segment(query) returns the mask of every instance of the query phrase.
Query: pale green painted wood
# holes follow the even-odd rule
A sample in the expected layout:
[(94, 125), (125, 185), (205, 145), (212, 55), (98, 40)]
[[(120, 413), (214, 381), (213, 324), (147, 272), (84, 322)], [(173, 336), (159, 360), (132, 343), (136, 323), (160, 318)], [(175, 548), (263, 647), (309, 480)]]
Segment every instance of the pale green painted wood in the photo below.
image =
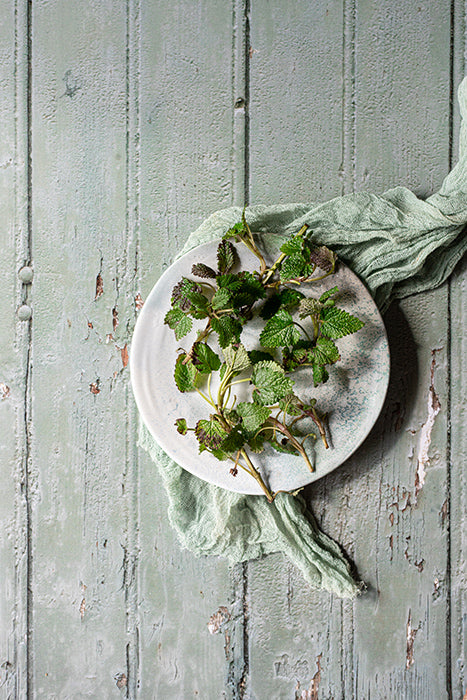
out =
[[(467, 649), (465, 641), (467, 637), (466, 623), (467, 619), (466, 578), (467, 544), (466, 532), (467, 502), (467, 486), (465, 472), (467, 446), (465, 440), (467, 380), (466, 358), (467, 354), (466, 331), (465, 325), (467, 298), (467, 272), (465, 260), (458, 265), (449, 283), (450, 319), (450, 436), (449, 452), (451, 467), (450, 473), (449, 536), (450, 543), (449, 570), (451, 614), (446, 626), (450, 628), (450, 661), (451, 683), (453, 697), (462, 697), (467, 688)], [(466, 21), (464, 4), (455, 2), (454, 7), (454, 20), (453, 43), (454, 47), (453, 82), (457, 86), (465, 73)], [(460, 143), (458, 138), (460, 119), (458, 107), (455, 103), (453, 115), (453, 137), (452, 152), (455, 160)]]
[[(254, 2), (251, 9), (250, 114), (250, 200), (252, 204), (284, 201), (320, 201), (342, 193), (344, 148), (343, 137), (342, 84), (344, 10), (341, 2), (284, 4), (280, 2)], [(248, 568), (249, 618), (248, 628), (250, 673), (248, 697), (292, 698), (309, 687), (319, 662), (324, 668), (320, 688), (323, 697), (339, 697), (341, 668), (344, 664), (340, 635), (343, 623), (341, 604), (324, 593), (311, 593), (298, 572), (279, 554), (251, 564)]]
[[(414, 505), (416, 457), (421, 428), (426, 419), (433, 348), (447, 348), (447, 298), (445, 289), (403, 304), (418, 347), (419, 384), (410, 385), (410, 394), (400, 398), (396, 386), (383, 416), (369, 441), (347, 465), (312, 487), (312, 502), (327, 532), (344, 545), (371, 588), (355, 605), (334, 603), (332, 617), (321, 594), (309, 594), (279, 557), (250, 565), (250, 657), (252, 697), (291, 697), (317, 686), (317, 659), (320, 663), (319, 687), (323, 697), (446, 697), (446, 640), (447, 590), (443, 583), (446, 570), (447, 533), (443, 515), (447, 496), (446, 423), (447, 417), (446, 354), (436, 353), (434, 383), (445, 412), (437, 416), (432, 435), (432, 467)], [(424, 8), (345, 3), (341, 10), (346, 41), (343, 47), (344, 108), (342, 150), (343, 192), (369, 187), (380, 191), (394, 184), (406, 184), (423, 194), (437, 189), (449, 167), (449, 8), (432, 5)], [(273, 97), (291, 91), (285, 76), (310, 70), (305, 49), (302, 67), (296, 51), (286, 52), (289, 22), (280, 3), (260, 6), (266, 27), (276, 18), (276, 34), (269, 33), (270, 51), (282, 59), (263, 78), (258, 50), (261, 93), (254, 97), (256, 55), (251, 56), (252, 100), (264, 108), (251, 113), (263, 126), (250, 125), (250, 131), (272, 129), (269, 105)], [(314, 162), (306, 130), (290, 133), (277, 117), (273, 135), (288, 160)], [(276, 173), (267, 179), (271, 201), (280, 199), (285, 188), (304, 189), (301, 167), (293, 180)], [(411, 628), (418, 629), (414, 643), (414, 664), (407, 669), (407, 624), (410, 610)], [(314, 80), (301, 91), (297, 112), (307, 97), (314, 106), (317, 99)], [(294, 7), (294, 19), (301, 17), (301, 33), (310, 38), (309, 46), (314, 46), (312, 29)], [(257, 22), (252, 21), (252, 41), (264, 31), (256, 2)], [(332, 181), (332, 165), (340, 154), (325, 160), (324, 181)], [(431, 69), (421, 77), (431, 85), (418, 92), (420, 62)], [(252, 201), (255, 201), (255, 161), (252, 154)], [(280, 590), (265, 602), (264, 589)], [(426, 32), (426, 24), (441, 28), (435, 35)], [(395, 434), (393, 425), (402, 410), (401, 424)], [(410, 493), (413, 504), (402, 512)], [(402, 363), (407, 357), (401, 347), (398, 356)], [(330, 104), (329, 95), (324, 92), (323, 105)], [(400, 331), (395, 327), (395, 341), (400, 343)], [(300, 199), (313, 199), (312, 180), (309, 195)], [(303, 143), (299, 153), (293, 142)], [(423, 23), (419, 23), (419, 11), (424, 13)], [(257, 191), (263, 194), (264, 178)]]
[(28, 260), (28, 183), (27, 92), (27, 42), (25, 5), (17, 2), (4, 2), (0, 27), (0, 44), (2, 48), (0, 60), (0, 118), (2, 126), (2, 137), (0, 141), (0, 198), (2, 215), (0, 229), (0, 248), (2, 252), (2, 273), (0, 277), (0, 292), (2, 300), (0, 307), (0, 460), (1, 467), (0, 514), (0, 669), (0, 695), (6, 698), (24, 697), (27, 691), (28, 663), (27, 639), (28, 627), (27, 587), (28, 583), (28, 528), (27, 477), (30, 410), (28, 384), (30, 369), (29, 356), (29, 322), (19, 321), (17, 309), (29, 299), (28, 287), (23, 287), (17, 273)]
[(344, 19), (343, 4), (341, 0), (313, 3), (302, 1), (288, 4), (278, 0), (272, 2), (260, 0), (251, 4), (250, 67), (250, 142), (249, 146), (250, 204), (257, 204), (296, 201), (319, 201), (341, 194), (343, 157), (342, 100), (342, 75)]
[(355, 118), (356, 150), (355, 184), (357, 189), (369, 189), (380, 192), (402, 183), (421, 196), (427, 196), (439, 188), (442, 178), (447, 171), (450, 86), (450, 55), (451, 9), (448, 3), (413, 3), (367, 0), (358, 0), (356, 8), (356, 29)]
[[(162, 272), (172, 260), (192, 230), (198, 226), (208, 213), (231, 204), (233, 190), (242, 188), (243, 153), (237, 153), (239, 121), (234, 111), (235, 70), (238, 57), (232, 46), (233, 16), (231, 3), (178, 2), (174, 3), (145, 3), (141, 5), (140, 36), (141, 66), (139, 110), (141, 139), (140, 202), (140, 237), (138, 261), (139, 290), (144, 300)], [(223, 605), (233, 616), (236, 603), (235, 585), (225, 561), (208, 558), (197, 560), (189, 552), (181, 552), (175, 536), (167, 522), (167, 501), (155, 466), (144, 452), (141, 456), (140, 584), (141, 616), (141, 698), (223, 698), (238, 697), (235, 687), (242, 668), (243, 639), (239, 648), (237, 629), (242, 623), (241, 618), (215, 636), (208, 634), (207, 622)]]
[(466, 582), (467, 541), (466, 530), (467, 498), (467, 486), (465, 472), (466, 455), (467, 449), (465, 436), (466, 414), (466, 374), (467, 340), (465, 326), (467, 291), (467, 272), (465, 262), (458, 267), (453, 276), (451, 286), (451, 308), (452, 318), (451, 351), (452, 362), (451, 367), (452, 386), (451, 393), (451, 442), (450, 449), (452, 470), (451, 471), (450, 533), (451, 545), (451, 593), (452, 613), (449, 621), (451, 628), (451, 666), (453, 697), (461, 697), (467, 687), (467, 652), (466, 648), (467, 630), (467, 591)]
[[(355, 607), (353, 618), (354, 693), (372, 696), (405, 694), (408, 698), (449, 698), (449, 679), (446, 672), (446, 617), (449, 613), (447, 575), (447, 525), (443, 509), (449, 501), (447, 423), (449, 419), (447, 361), (449, 308), (446, 288), (408, 300), (401, 305), (403, 317), (387, 315), (395, 340), (393, 383), (380, 436), (367, 467), (363, 494), (356, 483), (349, 505), (354, 510), (355, 533), (362, 529), (368, 536), (355, 547), (356, 563), (377, 591), (374, 601), (362, 599)], [(421, 196), (437, 191), (449, 169), (450, 57), (450, 8), (432, 3), (422, 6), (399, 3), (359, 3), (357, 11), (356, 54), (356, 148), (355, 177), (357, 185), (379, 191), (397, 184), (404, 184)], [(424, 484), (417, 484), (417, 461), (424, 451), (423, 425), (427, 425), (434, 393), (442, 406), (434, 421)], [(405, 317), (411, 335), (398, 329)], [(411, 652), (406, 645), (412, 629), (414, 637)], [(393, 55), (397, 44), (399, 56)], [(425, 30), (436, 26), (436, 32)]]
[[(125, 362), (138, 304), (206, 213), (233, 203), (323, 199), (358, 188), (381, 191), (392, 184), (406, 184), (422, 195), (436, 190), (449, 166), (450, 9), (446, 6), (342, 1), (225, 3), (63, 2), (40, 0), (32, 4), (32, 246), (35, 280), (28, 291), (17, 282), (17, 270), (29, 256), (27, 87), (28, 77), (27, 3), (19, 0), (3, 14), (0, 35), (8, 49), (0, 60), (2, 133), (0, 152), (3, 209), (2, 248), (6, 273), (0, 279), (5, 304), (0, 310), (2, 357), (0, 379), (11, 391), (0, 403), (1, 454), (7, 467), (0, 504), (0, 613), (0, 663), (11, 662), (0, 697), (25, 697), (28, 673), (30, 697), (229, 698), (449, 698), (449, 663), (453, 698), (465, 692), (465, 480), (463, 475), (465, 379), (463, 330), (466, 265), (460, 266), (450, 287), (406, 301), (387, 316), (397, 364), (383, 416), (354, 459), (307, 491), (322, 527), (346, 547), (370, 588), (354, 605), (309, 590), (296, 570), (279, 554), (230, 570), (224, 561), (182, 553), (166, 519), (167, 502), (151, 460), (136, 449), (136, 415)], [(433, 424), (425, 482), (415, 498), (416, 458), (432, 385), (442, 407)], [(454, 2), (454, 84), (463, 76), (464, 9)], [(206, 622), (223, 605), (232, 619), (211, 637)], [(13, 314), (27, 292), (33, 308), (32, 324), (18, 322)], [(413, 630), (413, 663), (407, 668), (407, 622)], [(96, 296), (98, 274), (104, 291)]]
[(126, 7), (100, 2), (35, 2), (32, 9), (32, 180), (33, 256), (35, 269), (32, 349), (33, 365), (33, 453), (34, 481), (30, 484), (33, 501), (33, 579), (31, 592), (34, 672), (31, 691), (35, 697), (119, 697), (117, 682), (128, 676), (128, 656), (134, 653), (127, 630), (132, 582), (131, 562), (135, 555), (128, 540), (128, 521), (136, 517), (132, 499), (134, 476), (129, 451), (130, 429), (127, 425), (128, 371), (121, 359), (134, 315), (132, 288), (134, 269), (134, 243), (126, 225)]

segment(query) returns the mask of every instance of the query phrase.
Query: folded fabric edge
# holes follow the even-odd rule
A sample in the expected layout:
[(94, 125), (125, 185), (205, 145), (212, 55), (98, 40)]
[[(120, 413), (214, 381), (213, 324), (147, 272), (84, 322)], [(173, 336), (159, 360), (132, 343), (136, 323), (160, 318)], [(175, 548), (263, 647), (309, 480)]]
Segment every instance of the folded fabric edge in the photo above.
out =
[[(281, 493), (271, 505), (261, 496), (247, 496), (230, 492), (201, 480), (183, 469), (168, 457), (152, 436), (140, 418), (138, 446), (145, 450), (157, 467), (165, 486), (169, 499), (168, 518), (182, 549), (189, 549), (196, 557), (209, 556), (221, 556), (229, 562), (230, 566), (247, 561), (258, 560), (269, 554), (283, 553), (301, 573), (311, 588), (315, 590), (324, 589), (342, 598), (353, 599), (364, 590), (364, 582), (354, 580), (349, 562), (338, 543), (319, 529), (303, 498)], [(271, 527), (271, 538), (262, 538), (259, 543), (252, 543), (249, 536), (236, 547), (231, 547), (229, 542), (220, 537), (207, 543), (200, 534), (196, 517), (187, 529), (181, 502), (174, 502), (174, 485), (181, 470), (183, 478), (194, 484), (194, 491), (204, 490), (205, 496), (213, 496), (217, 490), (235, 508), (238, 503), (252, 504), (254, 498), (254, 510), (259, 511), (263, 529)], [(258, 513), (252, 514), (253, 524), (258, 520)], [(168, 460), (166, 465), (162, 465), (161, 454)], [(211, 529), (215, 529), (215, 523), (210, 521)]]

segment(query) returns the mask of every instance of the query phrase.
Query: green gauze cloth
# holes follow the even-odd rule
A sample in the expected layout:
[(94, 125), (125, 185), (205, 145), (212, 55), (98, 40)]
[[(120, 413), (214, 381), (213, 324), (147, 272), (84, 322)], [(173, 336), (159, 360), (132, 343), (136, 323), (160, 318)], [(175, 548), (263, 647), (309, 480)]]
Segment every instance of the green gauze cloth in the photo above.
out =
[[(384, 310), (392, 298), (401, 298), (416, 292), (436, 287), (446, 279), (466, 250), (467, 198), (467, 77), (458, 90), (462, 118), (459, 162), (445, 180), (439, 192), (423, 201), (403, 187), (396, 187), (380, 196), (368, 193), (351, 194), (320, 204), (294, 204), (248, 207), (246, 217), (253, 231), (289, 234), (296, 233), (305, 222), (313, 231), (315, 240), (332, 248), (366, 283), (380, 309)], [(313, 588), (324, 588), (342, 597), (354, 597), (361, 587), (353, 578), (339, 545), (319, 530), (302, 497), (280, 493), (271, 505), (264, 496), (243, 495), (213, 486), (184, 470), (167, 456), (144, 427), (140, 432), (140, 443), (149, 453), (158, 466), (169, 500), (169, 519), (183, 545), (197, 555), (218, 555), (226, 557), (232, 563), (259, 557), (272, 552), (284, 552)], [(190, 236), (181, 254), (198, 245), (218, 239), (241, 218), (242, 208), (232, 207), (213, 214)]]

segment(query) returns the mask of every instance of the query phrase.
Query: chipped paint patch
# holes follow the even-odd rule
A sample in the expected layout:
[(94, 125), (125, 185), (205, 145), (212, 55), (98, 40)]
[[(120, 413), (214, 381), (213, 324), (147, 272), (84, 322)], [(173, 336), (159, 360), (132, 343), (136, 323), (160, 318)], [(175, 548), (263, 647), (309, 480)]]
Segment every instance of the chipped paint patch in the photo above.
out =
[(410, 669), (414, 662), (414, 643), (418, 628), (412, 628), (411, 608), (409, 610), (408, 618), (406, 628), (406, 669)]
[(436, 366), (436, 352), (440, 349), (433, 349), (432, 354), (431, 371), (430, 375), (431, 379), (428, 398), (428, 412), (427, 419), (421, 429), (418, 451), (417, 464), (417, 469), (415, 477), (415, 500), (424, 486), (426, 475), (426, 469), (430, 462), (429, 457), (429, 450), (431, 442), (431, 435), (434, 425), (436, 417), (440, 411), (441, 405), (434, 388), (434, 374)]
[(10, 395), (10, 387), (8, 386), (4, 383), (0, 383), (0, 391), (1, 399), (3, 400), (9, 397)]
[(444, 526), (446, 519), (448, 515), (448, 503), (447, 499), (445, 499), (439, 513), (441, 518), (441, 524)]
[(101, 273), (99, 272), (96, 278), (96, 282), (95, 299), (96, 300), (102, 295), (104, 290), (103, 287), (103, 279)]
[(129, 358), (128, 347), (127, 349), (127, 344), (126, 342), (123, 348), (116, 346), (117, 350), (119, 350), (121, 354), (122, 364), (124, 369), (128, 364)]
[(83, 598), (80, 605), (79, 610), (82, 621), (84, 618), (86, 607), (86, 601), (84, 597)]
[(115, 306), (112, 310), (112, 319), (113, 331), (115, 332), (116, 329), (119, 324), (118, 316), (118, 312), (116, 307)]
[(301, 690), (301, 685), (298, 680), (295, 690), (295, 700), (318, 700), (318, 695), (319, 687), (321, 680), (321, 665), (322, 653), (318, 655), (316, 660), (317, 670), (310, 682), (309, 688)]
[(137, 293), (134, 300), (135, 302), (135, 307), (136, 311), (140, 311), (144, 304), (144, 302), (140, 293)]
[(127, 686), (127, 677), (125, 673), (120, 673), (114, 676), (115, 682), (116, 680), (116, 685), (118, 689), (121, 689)]
[(212, 615), (211, 616), (208, 623), (207, 622), (208, 631), (212, 634), (218, 633), (223, 625), (230, 620), (231, 616), (228, 608), (224, 606), (220, 606), (217, 612)]
[(297, 659), (294, 663), (290, 663), (289, 655), (285, 653), (280, 658), (280, 659), (274, 662), (274, 671), (276, 676), (290, 679), (294, 679), (298, 677), (306, 677), (310, 675), (310, 670), (308, 660), (301, 658)]
[(91, 383), (90, 386), (90, 390), (92, 394), (96, 395), (100, 393), (99, 382), (100, 384), (100, 379), (97, 379), (96, 382)]

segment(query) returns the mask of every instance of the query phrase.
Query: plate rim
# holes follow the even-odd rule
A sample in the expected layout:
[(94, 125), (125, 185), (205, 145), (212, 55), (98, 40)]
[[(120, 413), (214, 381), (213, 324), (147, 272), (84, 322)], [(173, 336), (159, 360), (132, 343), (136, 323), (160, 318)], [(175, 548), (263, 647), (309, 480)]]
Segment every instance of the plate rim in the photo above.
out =
[[(251, 487), (241, 488), (236, 487), (236, 480), (232, 480), (232, 485), (226, 485), (197, 472), (182, 464), (160, 443), (160, 436), (154, 433), (150, 420), (145, 414), (144, 402), (142, 397), (145, 392), (141, 384), (137, 379), (138, 368), (136, 366), (138, 352), (134, 350), (140, 341), (140, 336), (144, 331), (144, 323), (153, 299), (163, 279), (172, 267), (187, 257), (192, 255), (198, 250), (216, 247), (221, 239), (217, 237), (212, 240), (192, 247), (176, 257), (160, 275), (152, 287), (137, 318), (130, 345), (129, 356), (130, 381), (134, 398), (139, 412), (140, 418), (160, 449), (177, 465), (198, 478), (219, 488), (246, 495), (259, 495), (263, 494), (255, 480), (251, 479)], [(384, 389), (379, 391), (380, 401), (367, 430), (361, 438), (343, 458), (340, 462), (321, 474), (317, 471), (309, 473), (309, 479), (302, 485), (290, 490), (299, 490), (325, 476), (344, 464), (359, 448), (365, 441), (373, 429), (380, 415), (385, 403), (389, 386), (391, 362), (391, 357), (388, 336), (382, 315), (364, 282), (360, 278), (345, 262), (339, 259), (339, 264), (345, 268), (365, 290), (372, 303), (377, 316), (385, 347), (385, 355), (386, 365), (384, 369)], [(267, 234), (269, 239), (274, 238), (285, 239), (282, 233)], [(280, 452), (276, 455), (280, 459)]]

